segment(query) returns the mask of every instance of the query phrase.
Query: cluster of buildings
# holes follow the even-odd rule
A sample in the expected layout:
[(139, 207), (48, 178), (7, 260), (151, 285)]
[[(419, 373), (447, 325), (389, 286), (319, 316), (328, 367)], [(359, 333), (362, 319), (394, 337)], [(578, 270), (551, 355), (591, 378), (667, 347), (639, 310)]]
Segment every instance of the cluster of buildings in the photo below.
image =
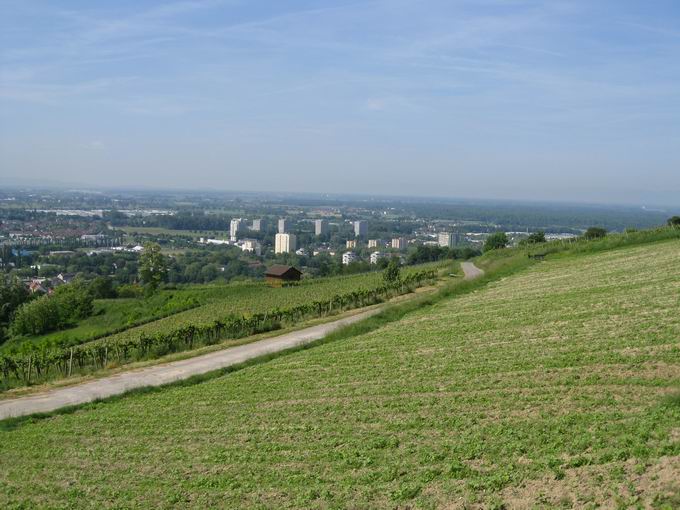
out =
[(62, 285), (70, 283), (74, 280), (76, 275), (72, 273), (61, 273), (53, 278), (33, 278), (25, 282), (29, 291), (33, 294), (41, 294), (52, 293), (55, 288)]
[[(342, 263), (348, 265), (359, 260), (359, 257), (355, 251), (363, 242), (367, 242), (368, 248), (371, 252), (370, 263), (376, 264), (383, 258), (388, 257), (390, 253), (380, 250), (402, 251), (407, 248), (408, 242), (405, 237), (395, 237), (388, 241), (376, 239), (367, 239), (368, 233), (368, 222), (364, 220), (353, 221), (354, 238), (346, 241), (346, 252), (342, 254)], [(209, 244), (226, 244), (240, 247), (243, 251), (261, 255), (262, 247), (259, 241), (253, 239), (241, 238), (246, 230), (258, 232), (264, 229), (264, 219), (256, 219), (248, 226), (245, 219), (235, 218), (230, 221), (229, 240), (213, 239), (201, 239), (200, 241)], [(301, 255), (305, 253), (304, 249), (299, 249), (296, 235), (290, 232), (290, 221), (285, 218), (279, 218), (274, 241), (274, 254), (295, 253)], [(431, 243), (444, 247), (453, 247), (460, 242), (459, 234), (450, 232), (439, 233), (437, 241)], [(317, 237), (325, 236), (330, 232), (328, 220), (323, 218), (314, 220), (314, 232)], [(314, 251), (315, 256), (321, 251)]]

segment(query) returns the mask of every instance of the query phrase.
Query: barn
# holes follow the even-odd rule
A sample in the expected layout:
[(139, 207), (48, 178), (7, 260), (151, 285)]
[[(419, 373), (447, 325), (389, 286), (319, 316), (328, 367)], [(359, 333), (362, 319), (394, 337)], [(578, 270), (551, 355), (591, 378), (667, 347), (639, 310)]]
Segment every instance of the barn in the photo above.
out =
[(275, 286), (284, 285), (282, 283), (300, 281), (303, 272), (292, 266), (282, 265), (273, 265), (265, 271), (265, 278), (268, 283)]

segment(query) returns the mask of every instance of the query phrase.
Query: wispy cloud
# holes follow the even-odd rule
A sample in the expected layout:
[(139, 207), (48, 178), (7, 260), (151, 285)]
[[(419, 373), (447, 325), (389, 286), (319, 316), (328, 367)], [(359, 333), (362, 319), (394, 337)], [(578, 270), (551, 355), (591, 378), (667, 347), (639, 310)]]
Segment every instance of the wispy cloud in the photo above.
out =
[[(211, 151), (211, 165), (235, 158), (246, 168), (258, 158), (296, 165), (299, 160), (291, 157), (292, 146), (318, 152), (308, 160), (322, 161), (322, 150), (362, 154), (379, 168), (406, 148), (445, 168), (457, 150), (495, 154), (486, 161), (490, 168), (502, 164), (505, 152), (531, 151), (537, 146), (581, 152), (594, 151), (627, 141), (625, 148), (648, 146), (676, 154), (669, 141), (680, 137), (680, 112), (676, 103), (680, 78), (680, 47), (677, 11), (663, 12), (656, 6), (641, 8), (614, 0), (429, 0), (418, 2), (403, 0), (292, 0), (288, 2), (249, 2), (245, 0), (204, 0), (87, 2), (75, 8), (56, 3), (13, 1), (0, 20), (0, 127), (14, 125), (32, 133), (29, 122), (50, 124), (46, 132), (68, 133), (79, 141), (70, 146), (94, 148), (94, 140), (113, 148), (115, 136), (142, 145), (140, 133), (169, 142), (159, 145), (175, 155), (188, 137), (203, 148), (196, 159)], [(102, 124), (102, 131), (93, 136), (90, 126)], [(186, 154), (171, 161), (194, 161)], [(268, 146), (266, 151), (251, 151), (259, 144)]]

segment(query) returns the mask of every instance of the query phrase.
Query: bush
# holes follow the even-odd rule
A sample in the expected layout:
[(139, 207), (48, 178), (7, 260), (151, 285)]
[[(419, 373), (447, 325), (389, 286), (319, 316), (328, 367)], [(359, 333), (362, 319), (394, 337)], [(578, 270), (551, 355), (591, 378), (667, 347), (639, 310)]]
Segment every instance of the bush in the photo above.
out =
[(60, 312), (66, 323), (71, 323), (91, 315), (93, 311), (93, 296), (88, 287), (82, 281), (78, 280), (69, 284), (58, 287), (53, 294), (52, 298), (60, 308)]
[(118, 298), (137, 298), (142, 297), (144, 293), (144, 289), (140, 285), (134, 284), (125, 284), (117, 287), (116, 291)]
[(37, 335), (66, 328), (79, 320), (93, 314), (93, 298), (88, 288), (81, 282), (75, 282), (57, 288), (52, 295), (46, 295), (25, 304), (18, 308), (10, 327), (10, 331), (13, 336), (30, 335)]
[(95, 299), (107, 299), (116, 297), (116, 292), (113, 287), (112, 279), (104, 276), (98, 276), (91, 281), (89, 287), (90, 291)]
[(532, 232), (528, 237), (526, 241), (530, 244), (542, 243), (546, 242), (545, 232), (543, 231)]
[(384, 271), (383, 276), (384, 281), (388, 284), (392, 284), (400, 280), (400, 262), (398, 257), (392, 257)]
[(64, 324), (59, 312), (59, 307), (57, 301), (51, 298), (52, 296), (44, 295), (37, 299), (28, 303), (23, 304), (16, 312), (10, 327), (11, 336), (32, 335), (38, 335), (46, 332), (63, 328)]
[(603, 228), (597, 227), (589, 227), (583, 235), (586, 240), (590, 240), (602, 238), (607, 235), (607, 230)]
[(677, 228), (680, 227), (680, 216), (674, 216), (670, 218), (669, 218), (667, 222), (668, 226)]
[(506, 247), (509, 241), (506, 234), (503, 232), (495, 232), (489, 236), (486, 240), (484, 247), (484, 252), (497, 249), (501, 249)]

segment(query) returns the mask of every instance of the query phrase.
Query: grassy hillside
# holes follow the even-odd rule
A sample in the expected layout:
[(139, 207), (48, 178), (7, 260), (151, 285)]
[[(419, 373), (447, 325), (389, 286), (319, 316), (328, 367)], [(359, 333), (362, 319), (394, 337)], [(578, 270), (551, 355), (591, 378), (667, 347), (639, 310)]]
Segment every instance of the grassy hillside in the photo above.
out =
[(675, 508), (680, 502), (680, 242), (672, 241), (544, 262), (469, 294), (440, 302), (372, 332), (301, 351), (200, 384), (133, 396), (32, 423), (21, 423), (0, 433), (0, 506), (113, 507), (347, 508), (499, 506), (573, 507), (605, 506)]

